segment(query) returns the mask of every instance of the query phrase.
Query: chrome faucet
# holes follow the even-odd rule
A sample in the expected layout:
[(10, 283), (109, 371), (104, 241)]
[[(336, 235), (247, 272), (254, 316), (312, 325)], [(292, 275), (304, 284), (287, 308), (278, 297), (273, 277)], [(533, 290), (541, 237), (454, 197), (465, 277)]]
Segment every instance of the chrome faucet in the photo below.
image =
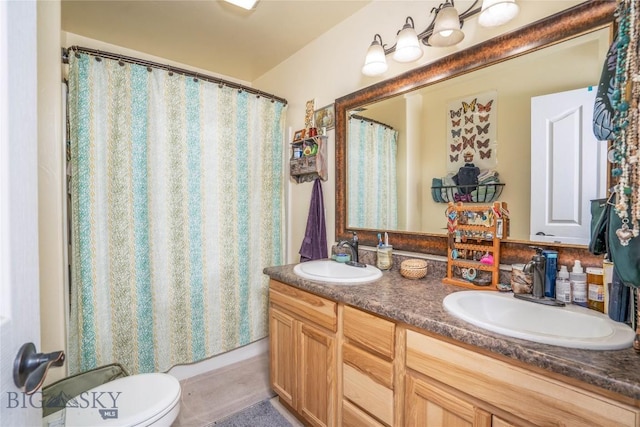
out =
[(544, 294), (545, 270), (545, 258), (542, 253), (542, 249), (537, 247), (532, 247), (536, 252), (531, 261), (524, 267), (524, 272), (532, 275), (533, 283), (531, 294), (514, 294), (514, 297), (546, 305), (559, 306), (564, 306), (564, 303), (553, 298), (547, 297)]
[(347, 264), (352, 266), (359, 267), (366, 267), (366, 264), (359, 263), (358, 250), (358, 237), (356, 232), (352, 232), (353, 236), (351, 241), (344, 240), (339, 242), (337, 246), (342, 247), (346, 246), (350, 249), (351, 253), (351, 261), (347, 262)]

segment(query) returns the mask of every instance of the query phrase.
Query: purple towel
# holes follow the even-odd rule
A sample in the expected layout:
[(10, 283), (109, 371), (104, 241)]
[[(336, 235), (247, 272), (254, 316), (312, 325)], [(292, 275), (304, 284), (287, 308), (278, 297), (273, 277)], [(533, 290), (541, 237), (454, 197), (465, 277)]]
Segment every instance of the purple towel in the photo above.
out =
[(327, 243), (323, 196), (321, 181), (318, 177), (314, 183), (305, 234), (299, 253), (301, 257), (299, 262), (327, 258)]

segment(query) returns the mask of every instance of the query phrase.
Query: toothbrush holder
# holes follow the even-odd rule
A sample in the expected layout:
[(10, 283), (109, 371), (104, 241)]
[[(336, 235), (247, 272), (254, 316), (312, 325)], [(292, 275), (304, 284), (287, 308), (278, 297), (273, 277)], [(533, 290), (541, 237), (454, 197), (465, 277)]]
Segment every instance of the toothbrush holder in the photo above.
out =
[(377, 247), (377, 259), (376, 266), (381, 270), (390, 270), (393, 264), (392, 251), (392, 245), (382, 245)]

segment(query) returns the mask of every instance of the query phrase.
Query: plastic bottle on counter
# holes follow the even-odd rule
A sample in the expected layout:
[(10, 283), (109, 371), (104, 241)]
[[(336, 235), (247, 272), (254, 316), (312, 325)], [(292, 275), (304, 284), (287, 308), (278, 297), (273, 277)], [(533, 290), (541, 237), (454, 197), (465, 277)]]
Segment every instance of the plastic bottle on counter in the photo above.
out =
[(570, 274), (569, 277), (571, 283), (572, 293), (572, 303), (585, 307), (587, 307), (587, 279), (583, 269), (579, 260), (575, 260), (574, 265)]
[(588, 302), (587, 303), (589, 308), (596, 310), (600, 312), (604, 312), (604, 272), (602, 268), (594, 268), (590, 267), (586, 269), (587, 279), (587, 284), (588, 288), (587, 293)]
[(556, 300), (560, 301), (566, 304), (571, 304), (572, 300), (571, 284), (569, 278), (569, 273), (566, 266), (562, 265), (557, 275), (556, 284)]
[(545, 272), (544, 289), (544, 293), (545, 297), (554, 298), (556, 293), (555, 289), (557, 269), (557, 264), (558, 252), (554, 250), (543, 250), (542, 253), (545, 258)]

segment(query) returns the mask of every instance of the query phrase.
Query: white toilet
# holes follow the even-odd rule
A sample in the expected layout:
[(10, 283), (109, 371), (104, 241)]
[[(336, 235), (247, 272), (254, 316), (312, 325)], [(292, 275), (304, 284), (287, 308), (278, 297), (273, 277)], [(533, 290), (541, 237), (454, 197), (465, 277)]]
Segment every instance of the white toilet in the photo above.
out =
[(68, 402), (65, 409), (43, 418), (43, 426), (48, 427), (61, 426), (76, 427), (135, 427), (169, 427), (177, 417), (180, 409), (181, 390), (179, 381), (171, 375), (162, 373), (151, 373), (126, 376), (101, 385), (81, 394)]

